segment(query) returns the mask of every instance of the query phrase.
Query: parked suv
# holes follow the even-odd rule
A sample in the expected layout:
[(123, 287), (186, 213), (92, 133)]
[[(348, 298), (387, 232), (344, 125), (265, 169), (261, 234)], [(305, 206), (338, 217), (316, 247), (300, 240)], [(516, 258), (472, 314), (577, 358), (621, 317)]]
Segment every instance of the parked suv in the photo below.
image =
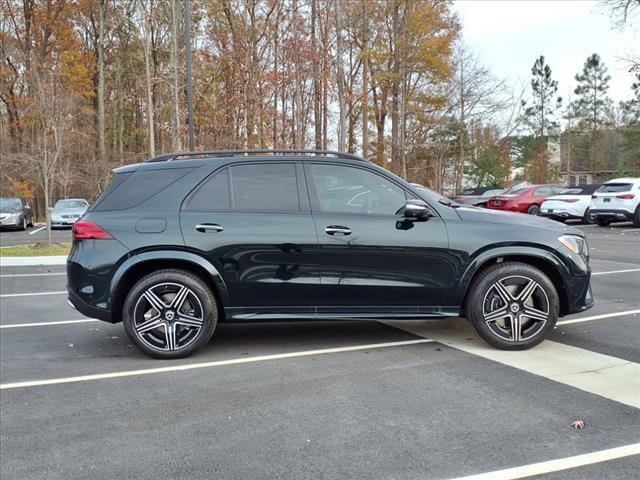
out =
[(590, 211), (600, 226), (607, 226), (613, 222), (619, 222), (632, 221), (636, 227), (640, 227), (640, 178), (621, 178), (605, 182), (592, 196)]
[(205, 346), (218, 323), (292, 319), (408, 319), (465, 316), (487, 342), (501, 349), (519, 350), (535, 346), (552, 330), (558, 317), (592, 307), (588, 246), (581, 231), (551, 220), (456, 205), (444, 197), (411, 184), (372, 163), (350, 154), (324, 151), (212, 151), (168, 154), (116, 169), (114, 181), (73, 228), (74, 241), (67, 265), (69, 302), (83, 314), (112, 323), (121, 322), (134, 343), (146, 354), (160, 358), (182, 358)]

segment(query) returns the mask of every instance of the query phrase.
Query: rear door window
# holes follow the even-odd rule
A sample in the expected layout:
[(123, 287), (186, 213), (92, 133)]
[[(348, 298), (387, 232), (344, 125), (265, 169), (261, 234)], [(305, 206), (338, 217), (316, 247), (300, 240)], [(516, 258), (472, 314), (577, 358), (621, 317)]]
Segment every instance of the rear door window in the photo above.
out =
[(300, 210), (296, 165), (292, 163), (277, 163), (271, 164), (246, 164), (227, 167), (215, 173), (202, 183), (187, 199), (184, 205), (184, 210), (225, 210), (263, 212), (295, 212)]

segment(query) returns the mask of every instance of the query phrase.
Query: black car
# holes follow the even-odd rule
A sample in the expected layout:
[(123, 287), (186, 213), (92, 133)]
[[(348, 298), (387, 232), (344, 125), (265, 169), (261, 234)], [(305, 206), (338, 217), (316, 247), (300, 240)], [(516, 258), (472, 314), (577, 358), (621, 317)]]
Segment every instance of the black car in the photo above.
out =
[(209, 151), (160, 155), (144, 163), (116, 168), (114, 181), (73, 228), (74, 241), (67, 265), (69, 302), (83, 314), (113, 323), (122, 321), (133, 342), (146, 354), (161, 358), (185, 357), (208, 343), (218, 322), (247, 322), (292, 319), (404, 319), (466, 316), (485, 340), (498, 348), (516, 350), (536, 346), (554, 326), (558, 317), (588, 309), (593, 305), (587, 243), (581, 231), (543, 218), (460, 206), (433, 192), (411, 184), (376, 165), (351, 154), (323, 151), (269, 151)]
[(466, 189), (458, 193), (453, 199), (454, 202), (463, 205), (469, 205), (486, 207), (488, 200), (492, 197), (503, 194), (507, 189), (492, 187), (477, 187)]
[(28, 202), (20, 198), (14, 197), (2, 197), (0, 200), (0, 228), (14, 228), (24, 230), (33, 226), (33, 213), (31, 207)]

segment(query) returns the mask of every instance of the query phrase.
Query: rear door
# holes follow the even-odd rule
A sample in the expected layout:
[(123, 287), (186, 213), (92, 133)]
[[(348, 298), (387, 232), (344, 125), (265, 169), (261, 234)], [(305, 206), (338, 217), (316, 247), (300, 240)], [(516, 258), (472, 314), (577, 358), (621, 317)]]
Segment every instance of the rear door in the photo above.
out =
[(291, 161), (240, 163), (221, 168), (211, 175), (184, 200), (181, 211), (181, 227), (186, 246), (208, 257), (221, 273), (230, 291), (232, 307), (239, 308), (257, 307), (263, 313), (286, 311), (285, 307), (298, 306), (301, 312), (309, 313), (314, 311), (314, 295), (320, 283), (320, 277), (314, 269), (314, 257), (317, 247), (317, 238), (309, 207), (301, 164)]
[(320, 313), (388, 312), (394, 309), (398, 313), (408, 312), (419, 313), (421, 307), (445, 306), (447, 290), (454, 280), (454, 263), (449, 259), (447, 231), (444, 222), (436, 216), (422, 222), (408, 222), (396, 214), (410, 194), (399, 185), (373, 170), (356, 166), (332, 163), (306, 162), (305, 169), (320, 248), (318, 267), (322, 274)]

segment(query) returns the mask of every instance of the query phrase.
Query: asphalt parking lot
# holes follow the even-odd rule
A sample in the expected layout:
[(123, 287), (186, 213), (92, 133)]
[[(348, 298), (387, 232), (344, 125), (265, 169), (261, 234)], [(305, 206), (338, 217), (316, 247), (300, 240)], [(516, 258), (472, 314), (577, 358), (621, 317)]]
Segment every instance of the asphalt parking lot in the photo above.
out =
[[(18, 246), (25, 245), (30, 245), (47, 241), (47, 231), (43, 224), (36, 224), (35, 226), (24, 231), (5, 229), (0, 230), (0, 247)], [(52, 230), (52, 241), (56, 243), (71, 242), (71, 231), (68, 227), (67, 229), (58, 229)]]
[[(0, 476), (4, 479), (168, 478), (177, 479), (321, 478), (446, 479), (478, 475), (472, 478), (616, 479), (636, 478), (640, 457), (640, 230), (626, 223), (610, 227), (584, 226), (591, 248), (595, 308), (581, 314), (563, 318), (548, 341), (528, 352), (500, 352), (482, 343), (461, 319), (427, 322), (303, 322), (219, 326), (209, 346), (202, 353), (180, 361), (153, 361), (131, 347), (121, 326), (85, 319), (66, 305), (64, 266), (2, 268), (0, 274)], [(576, 419), (586, 422), (583, 430), (570, 427)]]

